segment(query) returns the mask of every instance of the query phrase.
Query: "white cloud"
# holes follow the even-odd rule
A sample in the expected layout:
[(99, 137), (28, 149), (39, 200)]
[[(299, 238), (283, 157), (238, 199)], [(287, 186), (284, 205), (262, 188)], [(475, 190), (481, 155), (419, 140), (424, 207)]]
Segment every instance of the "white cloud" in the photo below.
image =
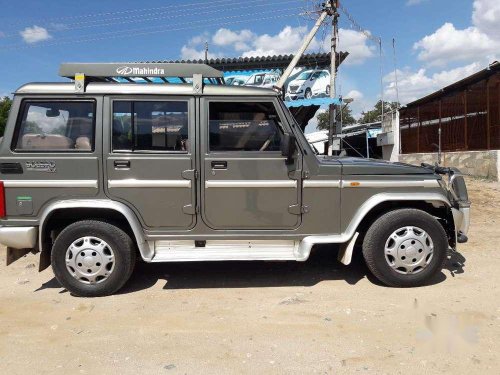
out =
[[(471, 75), (485, 67), (485, 66), (478, 62), (475, 62), (464, 66), (448, 70), (444, 70), (436, 73), (430, 74), (424, 68), (414, 71), (407, 69), (397, 71), (398, 79), (399, 99), (402, 104), (405, 104), (425, 96), (459, 80)], [(383, 78), (386, 84), (385, 91), (385, 96), (387, 100), (396, 101), (396, 92), (395, 73), (390, 73)]]
[[(272, 36), (265, 34), (256, 38), (253, 43), (254, 49), (245, 52), (243, 56), (260, 56), (295, 53), (301, 45), (305, 36), (310, 31), (305, 27), (294, 27), (287, 26), (281, 32), (276, 35)], [(361, 64), (369, 58), (373, 57), (376, 46), (369, 46), (367, 36), (360, 32), (348, 29), (340, 29), (339, 30), (339, 50), (350, 52), (345, 62), (346, 65), (356, 65)], [(318, 50), (329, 51), (330, 47), (330, 42), (329, 38), (325, 38), (322, 45), (315, 37), (307, 50)]]
[(417, 5), (427, 1), (429, 0), (407, 0), (406, 5), (409, 6)]
[(452, 23), (446, 23), (432, 34), (427, 36), (414, 44), (414, 49), (420, 51), (418, 55), (419, 60), (426, 62), (430, 66), (443, 66), (452, 61), (472, 61), (476, 60), (478, 56), (489, 56), (491, 60), (500, 48), (500, 41), (491, 39), (489, 36), (483, 33), (477, 28), (472, 26), (462, 30), (456, 29)]
[[(205, 58), (205, 51), (204, 44), (211, 39), (210, 33), (204, 33), (199, 35), (195, 36), (188, 41), (188, 43), (181, 48), (181, 59), (188, 60), (196, 60)], [(209, 51), (208, 56), (209, 59), (213, 58), (220, 57), (220, 54), (215, 54)]]
[(355, 100), (359, 100), (363, 98), (364, 96), (360, 91), (356, 90), (352, 90), (348, 92), (346, 96), (345, 94), (345, 98), (351, 98)]
[(357, 119), (361, 116), (361, 112), (368, 109), (372, 107), (371, 103), (368, 103), (363, 94), (363, 93), (357, 90), (352, 90), (342, 97), (347, 98), (351, 98), (355, 100), (349, 104), (349, 108), (351, 109), (353, 117)]
[[(295, 53), (301, 44), (308, 31), (306, 27), (295, 27), (287, 26), (276, 35), (263, 34), (255, 37), (251, 44), (253, 48), (243, 53), (243, 57), (262, 56), (288, 54)], [(318, 45), (317, 41), (313, 41), (311, 44), (311, 48), (317, 47)]]
[(242, 51), (250, 49), (248, 43), (256, 37), (254, 33), (247, 29), (239, 31), (233, 31), (225, 28), (221, 28), (213, 35), (212, 40), (215, 45), (220, 46), (231, 46), (237, 51)]
[[(340, 50), (349, 52), (349, 55), (345, 61), (345, 64), (350, 65), (358, 65), (364, 63), (368, 59), (374, 56), (374, 54), (376, 47), (368, 44), (368, 37), (360, 32), (348, 29), (344, 29), (340, 28), (339, 31), (339, 48)], [(328, 47), (330, 42), (328, 40)], [(326, 46), (324, 50), (327, 50)]]
[[(181, 59), (188, 60), (193, 60), (204, 59), (205, 57), (205, 50), (203, 49), (198, 49), (194, 47), (190, 47), (185, 45), (181, 49)], [(214, 54), (209, 52), (208, 54), (208, 58), (210, 59), (220, 57), (220, 54)]]
[(478, 57), (482, 58), (486, 58), (490, 61), (497, 59), (500, 55), (500, 1), (496, 0), (475, 0), (473, 4), (472, 25), (464, 29), (457, 29), (453, 24), (448, 22), (444, 24), (432, 34), (426, 36), (414, 44), (413, 48), (417, 51), (419, 60), (424, 61), (429, 66), (444, 66), (450, 62), (458, 61), (467, 62), (477, 61)]
[(475, 0), (473, 4), (473, 9), (472, 20), (474, 25), (482, 32), (488, 35), (493, 38), (500, 38), (500, 1), (496, 0)]
[[(234, 53), (246, 57), (291, 54), (295, 53), (301, 45), (305, 37), (309, 31), (307, 27), (303, 26), (299, 27), (286, 26), (278, 33), (273, 35), (269, 34), (258, 35), (247, 29), (237, 31), (224, 28), (219, 29), (211, 36), (207, 33), (195, 37), (189, 40), (187, 44), (182, 47), (180, 55), (184, 58), (202, 57), (204, 55), (201, 46), (206, 40), (211, 40), (212, 44), (217, 47), (230, 48)], [(344, 51), (348, 51), (349, 55), (344, 64), (361, 64), (369, 58), (373, 57), (376, 47), (369, 44), (368, 37), (362, 33), (353, 30), (343, 29), (339, 29), (339, 48)], [(325, 38), (322, 45), (318, 38), (314, 38), (307, 50), (318, 50), (329, 51), (329, 39)], [(217, 53), (218, 57), (222, 53)]]
[(29, 44), (40, 42), (53, 38), (45, 28), (35, 25), (32, 27), (27, 27), (23, 30), (19, 32), (25, 42)]

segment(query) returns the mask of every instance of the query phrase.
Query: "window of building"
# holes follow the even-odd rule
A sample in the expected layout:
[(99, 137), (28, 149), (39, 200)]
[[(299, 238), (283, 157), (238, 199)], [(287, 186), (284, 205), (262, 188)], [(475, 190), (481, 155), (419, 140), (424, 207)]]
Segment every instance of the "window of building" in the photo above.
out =
[(80, 152), (93, 150), (94, 146), (95, 118), (95, 102), (91, 101), (25, 101), (23, 105), (13, 148), (17, 151), (45, 151), (49, 152), (68, 151)]
[(275, 108), (273, 104), (269, 102), (210, 102), (209, 107), (209, 135), (210, 151), (279, 151), (282, 132), (280, 120)]
[(114, 151), (155, 151), (188, 152), (188, 103), (184, 101), (114, 101), (113, 106), (112, 145)]

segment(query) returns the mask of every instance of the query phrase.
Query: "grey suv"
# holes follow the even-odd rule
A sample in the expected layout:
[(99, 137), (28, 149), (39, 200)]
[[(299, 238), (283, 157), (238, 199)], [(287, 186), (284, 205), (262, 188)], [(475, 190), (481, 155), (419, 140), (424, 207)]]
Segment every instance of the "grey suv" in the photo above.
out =
[(0, 150), (0, 242), (6, 246), (8, 264), (29, 252), (40, 252), (40, 270), (51, 264), (58, 282), (77, 296), (99, 296), (112, 294), (123, 286), (133, 271), (137, 256), (146, 262), (170, 262), (248, 260), (285, 260), (306, 261), (315, 244), (339, 244), (338, 259), (349, 265), (353, 251), (360, 249), (371, 272), (387, 286), (410, 287), (424, 284), (441, 270), (449, 248), (455, 249), (458, 242), (465, 242), (469, 223), (469, 203), (464, 180), (458, 171), (429, 166), (420, 167), (368, 159), (316, 156), (277, 92), (268, 89), (222, 85), (222, 73), (204, 65), (190, 64), (63, 64), (59, 73), (75, 82), (26, 84), (17, 90)]

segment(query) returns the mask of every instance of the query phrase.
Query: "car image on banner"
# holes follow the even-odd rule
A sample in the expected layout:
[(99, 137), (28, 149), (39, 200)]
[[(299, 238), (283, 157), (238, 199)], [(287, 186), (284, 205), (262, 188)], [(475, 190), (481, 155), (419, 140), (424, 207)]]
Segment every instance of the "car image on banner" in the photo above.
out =
[(294, 79), (289, 82), (286, 93), (285, 100), (310, 99), (314, 97), (322, 97), (330, 95), (330, 73), (326, 70), (306, 70), (302, 72)]
[(271, 88), (277, 83), (279, 79), (279, 75), (275, 73), (271, 72), (259, 72), (261, 73), (256, 73), (250, 76), (244, 85), (247, 86)]

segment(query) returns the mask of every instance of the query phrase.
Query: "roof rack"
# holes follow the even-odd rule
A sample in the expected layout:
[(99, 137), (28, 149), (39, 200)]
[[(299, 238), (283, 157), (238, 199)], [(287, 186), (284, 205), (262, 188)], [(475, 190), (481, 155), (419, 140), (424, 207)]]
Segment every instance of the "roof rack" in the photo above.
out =
[(86, 83), (91, 82), (100, 82), (131, 83), (140, 82), (153, 83), (155, 79), (159, 79), (164, 83), (174, 83), (170, 79), (175, 78), (186, 84), (186, 79), (192, 79), (194, 93), (202, 93), (204, 79), (208, 79), (211, 83), (218, 84), (223, 84), (223, 73), (205, 64), (179, 63), (64, 63), (60, 65), (59, 76), (75, 80), (75, 91), (81, 93), (85, 92)]

